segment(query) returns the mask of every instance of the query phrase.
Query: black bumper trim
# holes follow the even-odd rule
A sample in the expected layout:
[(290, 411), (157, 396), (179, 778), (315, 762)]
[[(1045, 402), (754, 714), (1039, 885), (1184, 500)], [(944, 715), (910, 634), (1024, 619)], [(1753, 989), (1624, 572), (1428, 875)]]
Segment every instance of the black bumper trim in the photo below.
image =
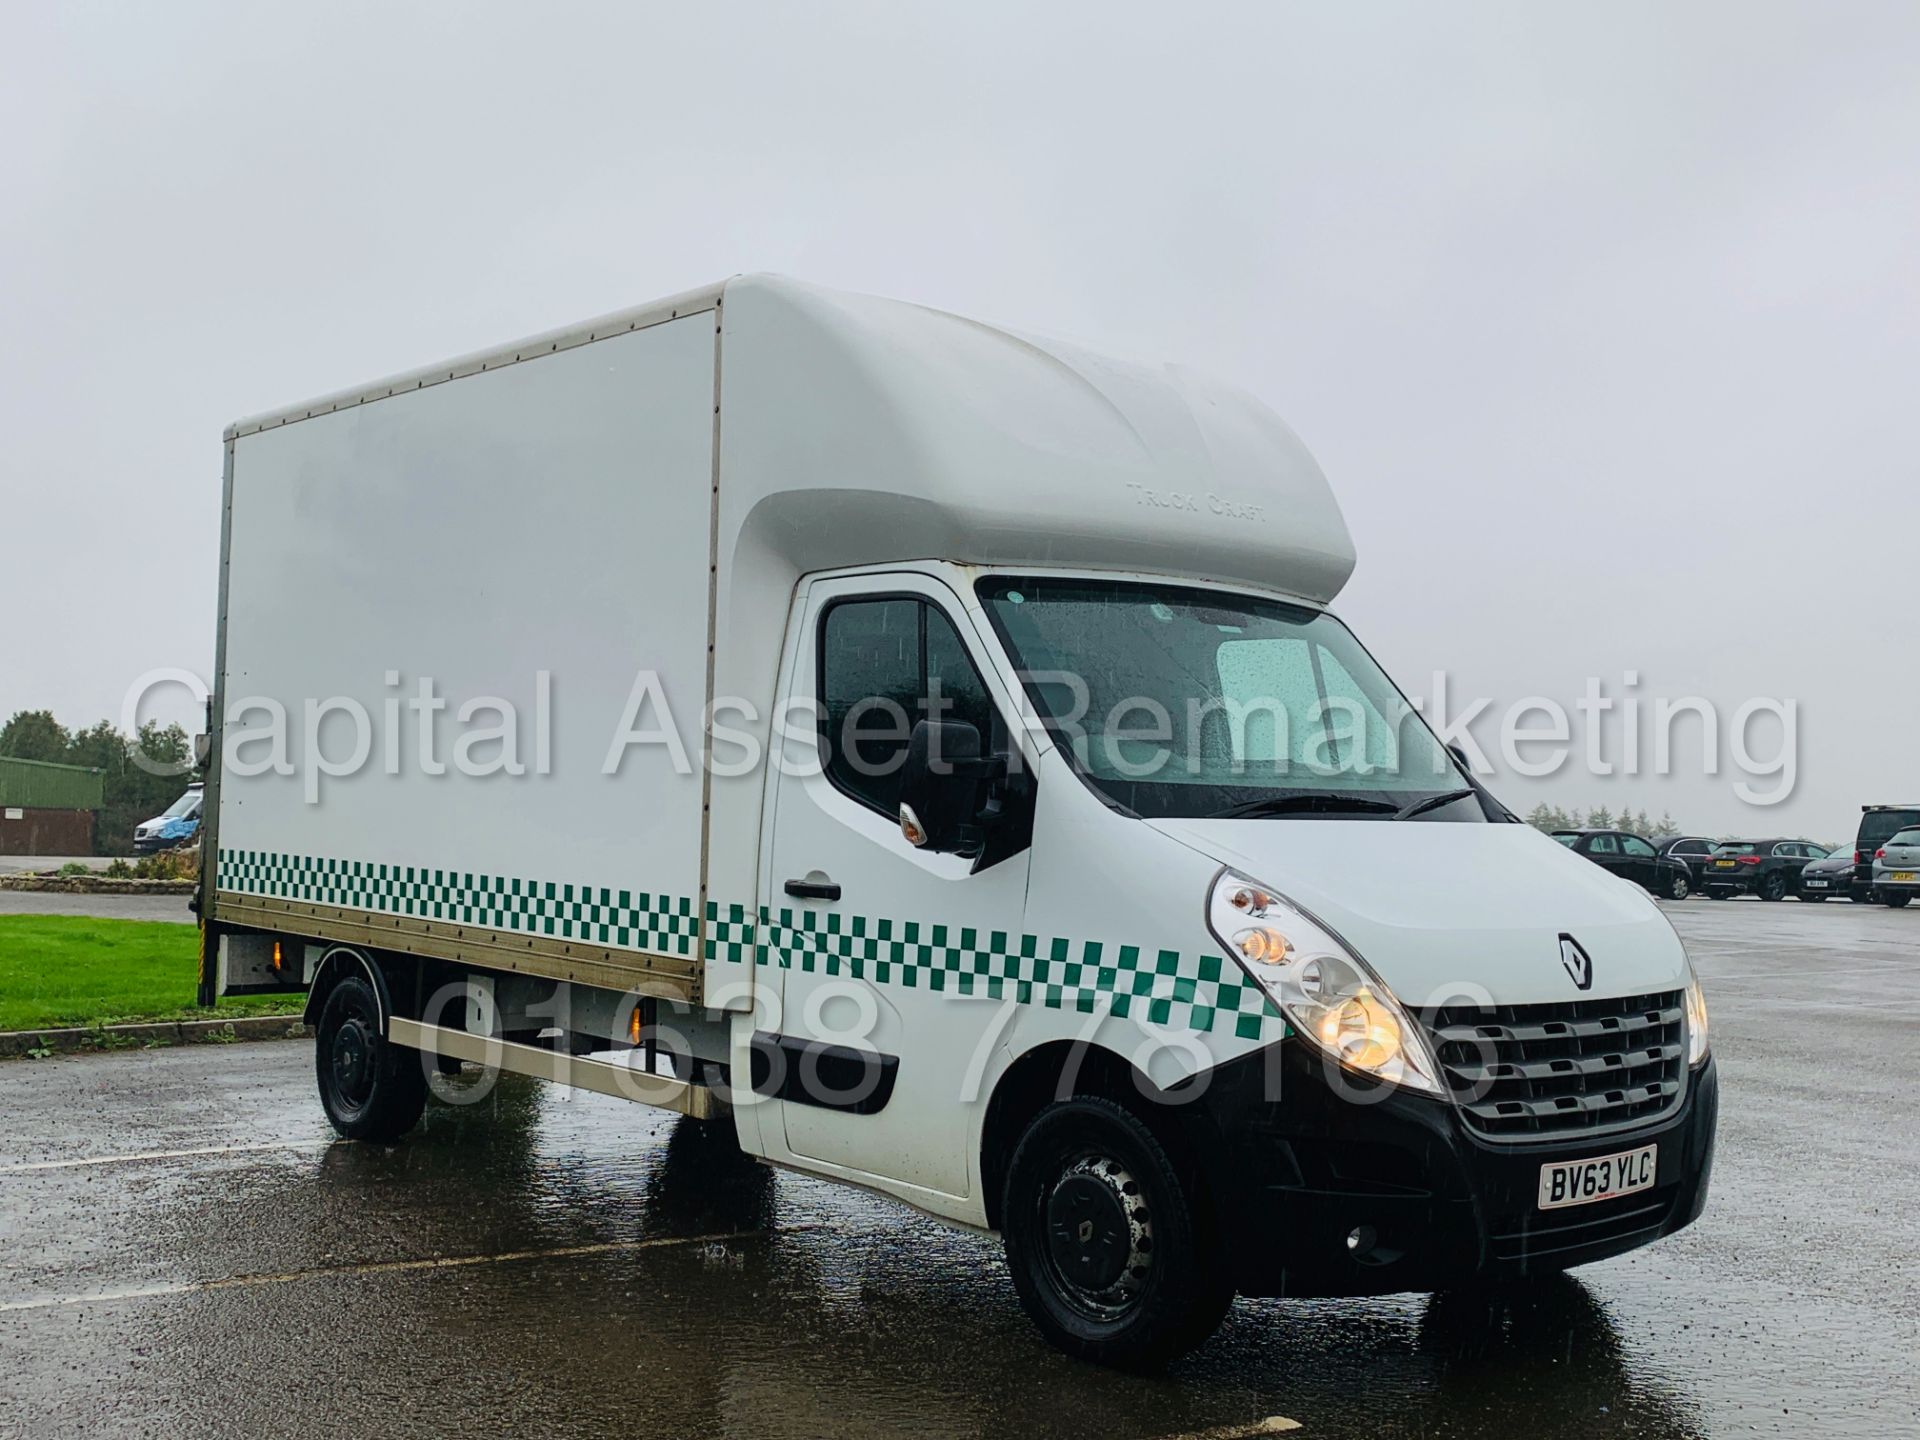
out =
[[(1216, 1070), (1186, 1118), (1209, 1187), (1221, 1253), (1239, 1292), (1246, 1295), (1336, 1296), (1426, 1291), (1590, 1263), (1643, 1245), (1690, 1224), (1704, 1205), (1711, 1167), (1719, 1085), (1712, 1061), (1690, 1074), (1679, 1108), (1636, 1128), (1604, 1135), (1501, 1144), (1468, 1132), (1449, 1102), (1389, 1090), (1360, 1105), (1333, 1092), (1308, 1046), (1284, 1042)], [(1660, 1146), (1655, 1185), (1648, 1191), (1564, 1210), (1537, 1209), (1540, 1165), (1614, 1153), (1648, 1144)]]

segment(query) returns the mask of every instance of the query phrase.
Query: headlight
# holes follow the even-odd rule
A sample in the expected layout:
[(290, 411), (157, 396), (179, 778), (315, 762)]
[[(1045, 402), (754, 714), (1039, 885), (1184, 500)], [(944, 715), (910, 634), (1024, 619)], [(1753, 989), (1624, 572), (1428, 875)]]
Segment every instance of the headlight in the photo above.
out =
[(1438, 1096), (1446, 1095), (1436, 1065), (1419, 1030), (1383, 982), (1343, 942), (1293, 904), (1247, 878), (1225, 871), (1215, 881), (1208, 904), (1209, 927), (1254, 983), (1275, 1002), (1297, 1030), (1313, 1044), (1346, 1067), (1374, 1078)]
[(1709, 1021), (1704, 995), (1697, 976), (1690, 977), (1685, 994), (1685, 1006), (1689, 1067), (1696, 1067), (1706, 1060), (1709, 1050)]

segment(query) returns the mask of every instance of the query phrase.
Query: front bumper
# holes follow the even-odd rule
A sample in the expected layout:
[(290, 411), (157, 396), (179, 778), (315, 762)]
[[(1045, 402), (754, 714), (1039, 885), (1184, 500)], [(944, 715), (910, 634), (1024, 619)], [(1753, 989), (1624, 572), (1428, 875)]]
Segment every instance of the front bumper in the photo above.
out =
[[(1702, 1212), (1709, 1183), (1717, 1115), (1717, 1074), (1712, 1059), (1691, 1075), (1682, 1105), (1656, 1122), (1602, 1136), (1515, 1144), (1489, 1144), (1466, 1131), (1451, 1103), (1386, 1089), (1365, 1105), (1333, 1092), (1308, 1046), (1285, 1042), (1213, 1071), (1195, 1116), (1225, 1262), (1241, 1295), (1338, 1296), (1438, 1290), (1473, 1282), (1565, 1269), (1631, 1250), (1684, 1227)], [(1649, 1144), (1659, 1145), (1656, 1182), (1650, 1191), (1549, 1212), (1537, 1209), (1539, 1170), (1545, 1162), (1599, 1157)]]

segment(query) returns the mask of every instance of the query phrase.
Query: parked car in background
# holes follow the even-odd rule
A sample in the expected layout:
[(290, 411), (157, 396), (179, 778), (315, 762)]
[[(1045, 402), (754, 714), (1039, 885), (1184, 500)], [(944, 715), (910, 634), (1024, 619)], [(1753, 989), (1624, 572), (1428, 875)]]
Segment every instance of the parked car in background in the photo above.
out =
[(1920, 888), (1920, 826), (1913, 826), (1900, 831), (1889, 838), (1884, 846), (1877, 848), (1872, 861), (1873, 891), (1885, 904), (1897, 908), (1906, 906)]
[(1727, 899), (1750, 893), (1770, 902), (1797, 892), (1800, 873), (1808, 861), (1824, 859), (1830, 853), (1820, 846), (1800, 840), (1771, 839), (1722, 843), (1716, 848), (1705, 869), (1705, 888), (1710, 898)]
[(1900, 831), (1920, 825), (1920, 804), (1900, 804), (1896, 805), (1864, 805), (1854, 849), (1854, 885), (1861, 899), (1878, 899), (1873, 877), (1873, 864), (1876, 852)]
[(1661, 855), (1684, 863), (1689, 869), (1692, 887), (1697, 892), (1702, 886), (1702, 872), (1717, 842), (1707, 837), (1689, 837), (1672, 838), (1661, 844), (1658, 848)]
[(1826, 858), (1812, 861), (1802, 867), (1798, 888), (1798, 896), (1802, 901), (1817, 902), (1833, 897), (1848, 895), (1857, 900), (1866, 900), (1866, 893), (1853, 885), (1854, 860), (1852, 849), (1830, 851)]
[(1554, 839), (1609, 871), (1640, 884), (1655, 896), (1676, 900), (1686, 899), (1693, 889), (1692, 873), (1685, 860), (1661, 854), (1650, 840), (1622, 831), (1584, 828), (1551, 832)]
[(201, 782), (194, 782), (168, 809), (157, 816), (136, 826), (133, 843), (136, 853), (147, 854), (191, 843), (198, 834), (203, 797), (203, 788)]

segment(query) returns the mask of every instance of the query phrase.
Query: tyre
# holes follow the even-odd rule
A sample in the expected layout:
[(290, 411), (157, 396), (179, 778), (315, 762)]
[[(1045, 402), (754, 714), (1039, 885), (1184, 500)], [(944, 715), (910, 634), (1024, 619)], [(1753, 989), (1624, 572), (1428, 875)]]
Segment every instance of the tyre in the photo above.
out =
[(1668, 886), (1668, 897), (1673, 900), (1680, 901), (1687, 899), (1691, 891), (1690, 879), (1684, 874), (1675, 874), (1671, 879)]
[(1020, 1139), (1010, 1165), (1002, 1214), (1010, 1273), (1024, 1309), (1053, 1345), (1077, 1358), (1128, 1368), (1157, 1369), (1208, 1338), (1224, 1316), (1234, 1294), (1197, 1222), (1198, 1179), (1178, 1166), (1145, 1123), (1125, 1107), (1101, 1097), (1077, 1097), (1053, 1104), (1037, 1116)]
[(363, 976), (351, 975), (339, 981), (327, 995), (317, 1024), (316, 1075), (322, 1105), (333, 1128), (345, 1138), (390, 1142), (407, 1133), (419, 1121), (427, 1094), (426, 1068), (418, 1052), (391, 1044), (382, 1033), (378, 1002), (371, 984)]
[(1884, 896), (1884, 903), (1891, 908), (1903, 908), (1908, 905), (1912, 897), (1910, 892), (1902, 891), (1885, 891)]
[(1758, 897), (1765, 901), (1776, 902), (1784, 898), (1787, 888), (1787, 877), (1783, 871), (1775, 871), (1762, 878), (1757, 889)]

